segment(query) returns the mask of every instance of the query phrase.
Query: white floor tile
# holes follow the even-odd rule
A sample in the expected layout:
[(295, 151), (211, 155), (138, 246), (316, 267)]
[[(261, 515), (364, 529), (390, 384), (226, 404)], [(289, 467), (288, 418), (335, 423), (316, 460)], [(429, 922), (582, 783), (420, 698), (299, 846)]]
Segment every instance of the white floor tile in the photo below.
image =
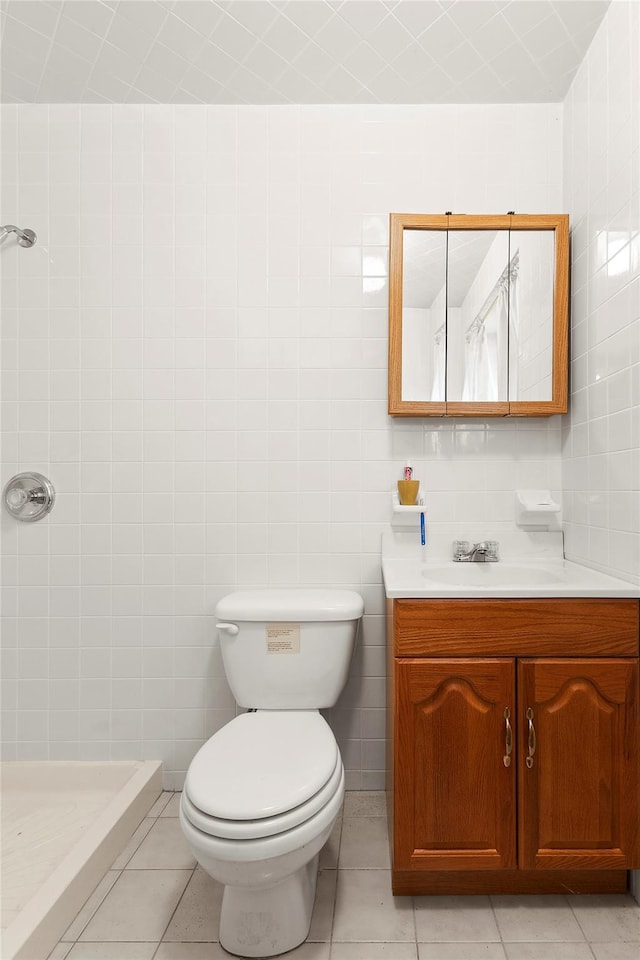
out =
[(65, 943), (60, 941), (49, 955), (47, 960), (63, 960), (67, 957), (72, 945), (71, 943)]
[(163, 938), (166, 941), (217, 941), (219, 937), (219, 921), (223, 890), (223, 885), (213, 879), (202, 868), (196, 868), (166, 931)]
[(398, 941), (415, 941), (412, 897), (394, 897), (391, 892), (390, 873), (386, 870), (339, 870), (338, 874), (333, 937), (337, 941), (371, 941), (387, 942)]
[(318, 876), (315, 900), (308, 939), (317, 942), (328, 942), (331, 938), (336, 890), (337, 870), (320, 870)]
[(417, 947), (415, 943), (400, 942), (390, 943), (375, 943), (371, 942), (359, 943), (342, 943), (333, 941), (330, 960), (417, 960)]
[(68, 960), (152, 960), (157, 946), (156, 942), (137, 943), (125, 942), (78, 942), (73, 947), (68, 956)]
[(81, 935), (81, 941), (159, 941), (191, 876), (191, 870), (124, 870)]
[(173, 796), (174, 794), (170, 791), (163, 791), (163, 792), (148, 812), (146, 816), (155, 818), (155, 817), (159, 816)]
[(587, 939), (594, 942), (640, 941), (640, 905), (631, 896), (619, 895), (590, 895), (581, 897), (571, 896), (567, 898)]
[(390, 869), (390, 858), (388, 836), (385, 819), (381, 817), (363, 817), (346, 817), (343, 823), (339, 857), (339, 868), (344, 869)]
[(206, 942), (196, 943), (178, 943), (162, 942), (153, 960), (229, 960), (230, 955), (217, 943)]
[(418, 952), (419, 960), (505, 960), (504, 946), (500, 943), (464, 943), (418, 943)]
[(542, 942), (528, 943), (509, 943), (505, 945), (507, 960), (592, 960), (592, 955), (589, 945), (585, 942)]
[(283, 955), (288, 960), (318, 960), (329, 960), (330, 956), (330, 945), (328, 942), (324, 943), (310, 942), (308, 941), (304, 943)]
[(164, 818), (160, 817), (156, 821), (136, 851), (127, 865), (127, 869), (164, 869), (168, 870), (179, 869), (194, 869), (196, 861), (184, 836), (178, 819), (171, 817)]
[(585, 937), (565, 897), (547, 895), (525, 896), (512, 896), (503, 895), (491, 897), (500, 934), (503, 942), (568, 941), (584, 941)]
[(500, 941), (500, 936), (489, 898), (484, 896), (458, 896), (430, 897), (414, 897), (417, 938), (418, 942), (476, 942), (483, 943)]
[(596, 943), (591, 946), (596, 960), (637, 960), (640, 955), (640, 941), (636, 942), (620, 943)]
[(345, 796), (343, 811), (344, 818), (353, 817), (386, 817), (386, 795), (384, 791), (348, 791)]
[(170, 800), (159, 815), (161, 817), (178, 817), (180, 804), (181, 792), (170, 794)]

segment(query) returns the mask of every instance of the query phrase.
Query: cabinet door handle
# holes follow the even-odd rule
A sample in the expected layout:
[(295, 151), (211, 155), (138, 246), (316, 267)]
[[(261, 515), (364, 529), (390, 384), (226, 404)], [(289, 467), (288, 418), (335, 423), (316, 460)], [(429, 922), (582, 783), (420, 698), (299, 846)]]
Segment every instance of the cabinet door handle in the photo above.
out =
[(513, 747), (513, 739), (512, 728), (510, 722), (510, 709), (506, 707), (503, 714), (505, 721), (505, 754), (503, 757), (503, 762), (505, 767), (509, 767), (511, 763), (511, 755)]
[(527, 768), (531, 769), (533, 765), (533, 758), (536, 748), (536, 734), (533, 722), (533, 716), (534, 716), (532, 708), (528, 708), (526, 714), (528, 725), (528, 755), (525, 761)]

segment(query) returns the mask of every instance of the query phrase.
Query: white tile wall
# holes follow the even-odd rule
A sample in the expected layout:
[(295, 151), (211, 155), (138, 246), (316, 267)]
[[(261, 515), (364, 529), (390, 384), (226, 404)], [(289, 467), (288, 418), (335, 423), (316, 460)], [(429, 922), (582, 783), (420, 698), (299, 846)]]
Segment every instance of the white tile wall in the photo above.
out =
[(567, 555), (640, 584), (640, 119), (639, 31), (640, 9), (637, 3), (613, 2), (568, 93), (565, 108), (565, 205), (572, 221), (572, 334), (571, 355), (572, 395), (570, 413), (563, 425), (563, 501)]
[(562, 109), (557, 105), (402, 107), (268, 107), (19, 105), (3, 107), (3, 220), (36, 229), (39, 243), (30, 251), (5, 241), (0, 251), (3, 305), (4, 479), (29, 467), (50, 475), (59, 495), (49, 520), (21, 526), (3, 515), (5, 755), (10, 758), (162, 758), (169, 788), (181, 785), (188, 762), (205, 737), (234, 715), (234, 703), (225, 682), (211, 615), (218, 597), (240, 586), (323, 584), (356, 587), (366, 599), (365, 626), (347, 689), (329, 718), (339, 738), (351, 788), (383, 787), (384, 631), (378, 540), (389, 519), (388, 498), (407, 456), (425, 483), (430, 524), (485, 522), (495, 535), (513, 522), (512, 491), (519, 485), (560, 488), (560, 421), (391, 421), (386, 414), (387, 228), (389, 211), (562, 212)]

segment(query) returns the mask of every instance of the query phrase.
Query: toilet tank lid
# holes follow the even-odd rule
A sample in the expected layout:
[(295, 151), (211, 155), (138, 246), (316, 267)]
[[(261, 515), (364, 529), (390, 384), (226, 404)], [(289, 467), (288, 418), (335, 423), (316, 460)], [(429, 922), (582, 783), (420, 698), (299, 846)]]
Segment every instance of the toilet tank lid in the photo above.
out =
[(268, 589), (234, 592), (224, 597), (218, 602), (215, 612), (217, 617), (224, 620), (257, 621), (335, 621), (359, 619), (363, 615), (364, 605), (362, 597), (356, 591), (337, 589), (296, 589), (287, 590)]

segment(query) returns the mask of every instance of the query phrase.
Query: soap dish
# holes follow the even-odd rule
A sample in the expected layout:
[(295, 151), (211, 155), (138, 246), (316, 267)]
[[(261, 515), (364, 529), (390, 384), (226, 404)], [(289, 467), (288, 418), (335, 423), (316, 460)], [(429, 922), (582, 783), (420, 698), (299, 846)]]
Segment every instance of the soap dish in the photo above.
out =
[(561, 509), (560, 505), (553, 499), (549, 490), (541, 489), (533, 489), (516, 491), (516, 522), (518, 526), (531, 527), (548, 527)]

